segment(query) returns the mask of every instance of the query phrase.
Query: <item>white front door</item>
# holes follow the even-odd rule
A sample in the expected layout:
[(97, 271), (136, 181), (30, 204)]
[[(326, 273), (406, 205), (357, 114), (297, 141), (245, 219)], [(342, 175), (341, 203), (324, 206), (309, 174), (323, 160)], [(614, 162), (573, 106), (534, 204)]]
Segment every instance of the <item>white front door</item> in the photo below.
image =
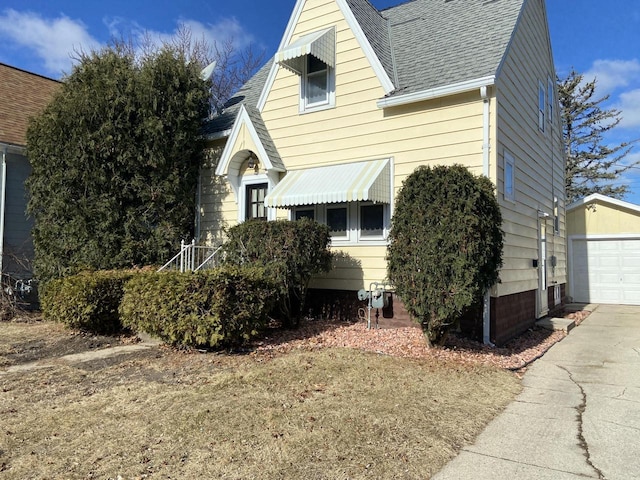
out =
[(540, 318), (548, 313), (548, 303), (547, 280), (547, 250), (546, 227), (545, 218), (539, 220), (539, 244), (538, 267), (538, 288), (537, 303), (538, 307), (537, 312), (537, 317)]

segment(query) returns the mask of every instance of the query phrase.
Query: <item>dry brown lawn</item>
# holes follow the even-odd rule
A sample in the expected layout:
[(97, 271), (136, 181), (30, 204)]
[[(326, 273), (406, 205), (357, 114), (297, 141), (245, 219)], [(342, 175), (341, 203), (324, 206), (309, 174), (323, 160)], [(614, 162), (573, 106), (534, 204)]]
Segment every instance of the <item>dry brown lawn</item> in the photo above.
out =
[(44, 368), (8, 373), (6, 367), (36, 360), (37, 354), (19, 356), (25, 345), (46, 344), (42, 356), (61, 351), (51, 345), (69, 343), (73, 334), (48, 323), (0, 323), (0, 380), (0, 479), (95, 479), (114, 478), (186, 479), (207, 478), (234, 479), (426, 479), (436, 472), (481, 430), (521, 389), (516, 376), (495, 368), (432, 360), (399, 358), (343, 348), (300, 349), (282, 353), (253, 353), (241, 355), (177, 352), (163, 346), (136, 353), (69, 365), (49, 359)]

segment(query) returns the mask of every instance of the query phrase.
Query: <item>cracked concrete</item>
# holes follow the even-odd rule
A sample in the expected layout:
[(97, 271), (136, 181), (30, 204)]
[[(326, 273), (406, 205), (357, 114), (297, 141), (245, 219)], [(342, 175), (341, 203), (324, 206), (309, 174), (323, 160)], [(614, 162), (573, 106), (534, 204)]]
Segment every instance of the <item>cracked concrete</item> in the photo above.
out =
[(490, 423), (473, 444), (463, 448), (459, 455), (435, 476), (435, 480), (496, 479), (580, 479), (591, 478), (601, 480), (640, 479), (640, 456), (637, 449), (640, 444), (640, 307), (601, 305), (565, 339), (551, 348), (544, 357), (533, 364), (523, 378), (523, 391), (507, 409)]
[(584, 436), (584, 414), (587, 408), (587, 396), (583, 387), (576, 381), (574, 379), (572, 374), (568, 368), (561, 366), (559, 367), (566, 371), (570, 379), (580, 390), (582, 397), (582, 402), (576, 408), (576, 413), (578, 433), (577, 436), (579, 445), (583, 450), (587, 462), (597, 475), (600, 480), (606, 480), (606, 478), (598, 467), (594, 465), (590, 455), (589, 446)]

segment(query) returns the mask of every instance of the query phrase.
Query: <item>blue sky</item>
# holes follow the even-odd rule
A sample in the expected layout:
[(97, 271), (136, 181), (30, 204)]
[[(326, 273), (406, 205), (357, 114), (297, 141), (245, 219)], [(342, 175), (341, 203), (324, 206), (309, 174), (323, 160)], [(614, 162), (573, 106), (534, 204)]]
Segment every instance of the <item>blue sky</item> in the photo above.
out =
[[(180, 22), (188, 25), (193, 32), (210, 40), (222, 40), (233, 37), (239, 48), (251, 44), (270, 55), (276, 50), (296, 0), (235, 0), (231, 1), (197, 0), (112, 0), (100, 2), (89, 0), (3, 0), (0, 6), (0, 62), (54, 78), (71, 69), (71, 55), (78, 47), (87, 50), (106, 44), (113, 36), (135, 36), (146, 32), (159, 37), (171, 36)], [(640, 139), (640, 2), (632, 0), (546, 0), (557, 73), (563, 78), (573, 67), (588, 78), (597, 77), (599, 95), (611, 94), (611, 98), (606, 105), (620, 109), (624, 120), (606, 140), (613, 143)], [(635, 168), (621, 180), (628, 183), (633, 192), (625, 199), (640, 205), (640, 168)], [(398, 0), (371, 0), (376, 7), (385, 8), (402, 2)], [(640, 159), (640, 142), (628, 158), (632, 160)]]

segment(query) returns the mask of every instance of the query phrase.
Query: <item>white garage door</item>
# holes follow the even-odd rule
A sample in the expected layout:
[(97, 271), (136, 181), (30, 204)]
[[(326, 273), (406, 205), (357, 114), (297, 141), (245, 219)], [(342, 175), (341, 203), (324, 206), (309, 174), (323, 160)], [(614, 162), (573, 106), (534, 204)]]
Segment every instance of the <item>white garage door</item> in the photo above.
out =
[(576, 302), (640, 305), (640, 239), (572, 239), (572, 296)]

